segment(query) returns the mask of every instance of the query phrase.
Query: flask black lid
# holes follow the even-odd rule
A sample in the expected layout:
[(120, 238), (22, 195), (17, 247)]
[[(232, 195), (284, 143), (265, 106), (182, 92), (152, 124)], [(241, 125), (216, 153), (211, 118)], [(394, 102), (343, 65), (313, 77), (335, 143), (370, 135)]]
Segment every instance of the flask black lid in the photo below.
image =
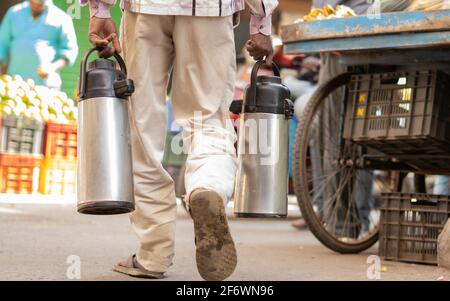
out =
[(97, 47), (91, 49), (85, 54), (81, 63), (79, 90), (78, 96), (80, 101), (90, 98), (101, 97), (110, 97), (125, 98), (131, 95), (134, 91), (134, 86), (133, 81), (127, 78), (127, 72), (125, 63), (118, 53), (114, 53), (115, 58), (121, 69), (116, 69), (116, 62), (108, 59), (99, 58), (88, 63), (88, 58), (93, 52), (102, 50), (101, 48)]
[(259, 68), (266, 63), (264, 61), (258, 61), (254, 66), (252, 72), (250, 85), (247, 87), (245, 95), (243, 112), (250, 113), (286, 114), (287, 107), (286, 100), (290, 98), (290, 92), (288, 88), (283, 85), (278, 67), (274, 64), (271, 65), (274, 75), (257, 75)]
[(87, 72), (91, 71), (94, 69), (107, 69), (114, 70), (116, 66), (116, 65), (112, 60), (100, 58), (93, 61), (89, 62)]

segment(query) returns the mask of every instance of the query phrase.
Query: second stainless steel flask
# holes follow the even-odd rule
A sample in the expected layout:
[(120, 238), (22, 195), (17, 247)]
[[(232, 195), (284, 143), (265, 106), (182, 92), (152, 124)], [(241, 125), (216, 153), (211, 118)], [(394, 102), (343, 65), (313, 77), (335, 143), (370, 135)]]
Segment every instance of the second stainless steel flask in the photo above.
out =
[(134, 91), (133, 81), (127, 78), (126, 64), (118, 54), (113, 55), (121, 68), (118, 70), (114, 61), (107, 59), (96, 59), (88, 64), (89, 55), (98, 49), (94, 48), (88, 51), (82, 60), (81, 67), (79, 89), (78, 157), (77, 195), (78, 201), (78, 212), (88, 214), (105, 215), (127, 213), (134, 210), (134, 206), (132, 164), (129, 121), (128, 116), (128, 98)]
[(293, 105), (290, 99), (290, 90), (282, 84), (279, 71), (276, 65), (272, 65), (274, 76), (257, 76), (258, 70), (266, 62), (258, 61), (253, 68), (250, 83), (245, 92), (244, 101), (234, 101), (230, 109), (234, 113), (240, 114), (240, 119), (238, 149), (238, 168), (234, 196), (234, 210), (237, 215), (243, 217), (252, 217), (265, 216), (282, 217), (287, 215), (288, 174), (289, 120), (293, 115)]

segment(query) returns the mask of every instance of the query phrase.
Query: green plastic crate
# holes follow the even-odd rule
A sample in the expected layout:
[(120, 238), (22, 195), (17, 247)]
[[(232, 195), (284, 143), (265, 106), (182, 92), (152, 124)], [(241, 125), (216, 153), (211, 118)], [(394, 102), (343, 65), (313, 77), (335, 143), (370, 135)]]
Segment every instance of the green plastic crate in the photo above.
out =
[(165, 149), (163, 158), (162, 162), (163, 166), (171, 166), (180, 167), (184, 165), (186, 160), (187, 156), (188, 155), (183, 152), (179, 153), (179, 151), (177, 148), (176, 150), (172, 149), (172, 143), (173, 139), (181, 139), (176, 144), (178, 149), (178, 146), (182, 147), (182, 145), (181, 134), (177, 132), (168, 132), (166, 138)]

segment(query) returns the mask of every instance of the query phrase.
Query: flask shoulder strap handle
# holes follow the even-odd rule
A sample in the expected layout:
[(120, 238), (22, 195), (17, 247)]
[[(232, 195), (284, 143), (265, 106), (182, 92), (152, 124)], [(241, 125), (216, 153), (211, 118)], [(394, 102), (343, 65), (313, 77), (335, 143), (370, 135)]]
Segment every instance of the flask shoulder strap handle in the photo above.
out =
[[(87, 76), (86, 78), (88, 60), (91, 54), (96, 51), (100, 51), (104, 49), (103, 48), (99, 46), (98, 46), (88, 50), (84, 55), (82, 59), (81, 64), (79, 82), (79, 88), (78, 95), (79, 99), (84, 99), (86, 96), (86, 84)], [(127, 76), (127, 71), (125, 63), (121, 56), (117, 53), (115, 51), (113, 55), (114, 57), (118, 63), (122, 72)]]

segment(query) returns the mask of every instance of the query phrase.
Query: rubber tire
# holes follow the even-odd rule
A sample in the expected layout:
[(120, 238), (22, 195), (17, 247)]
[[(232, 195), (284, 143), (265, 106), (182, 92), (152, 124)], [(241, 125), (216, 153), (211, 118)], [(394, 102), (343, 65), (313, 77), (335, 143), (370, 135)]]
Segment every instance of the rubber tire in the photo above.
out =
[(303, 217), (310, 230), (313, 234), (323, 245), (336, 252), (345, 254), (362, 252), (375, 244), (378, 240), (378, 232), (372, 237), (366, 241), (359, 244), (346, 244), (337, 240), (323, 228), (320, 222), (317, 218), (310, 200), (309, 189), (303, 185), (307, 169), (303, 167), (304, 158), (306, 157), (308, 148), (302, 146), (307, 145), (309, 128), (316, 109), (328, 96), (331, 93), (338, 88), (349, 83), (351, 78), (352, 73), (343, 73), (329, 80), (317, 88), (317, 89), (306, 106), (297, 126), (293, 161), (294, 173), (294, 187), (300, 209)]

